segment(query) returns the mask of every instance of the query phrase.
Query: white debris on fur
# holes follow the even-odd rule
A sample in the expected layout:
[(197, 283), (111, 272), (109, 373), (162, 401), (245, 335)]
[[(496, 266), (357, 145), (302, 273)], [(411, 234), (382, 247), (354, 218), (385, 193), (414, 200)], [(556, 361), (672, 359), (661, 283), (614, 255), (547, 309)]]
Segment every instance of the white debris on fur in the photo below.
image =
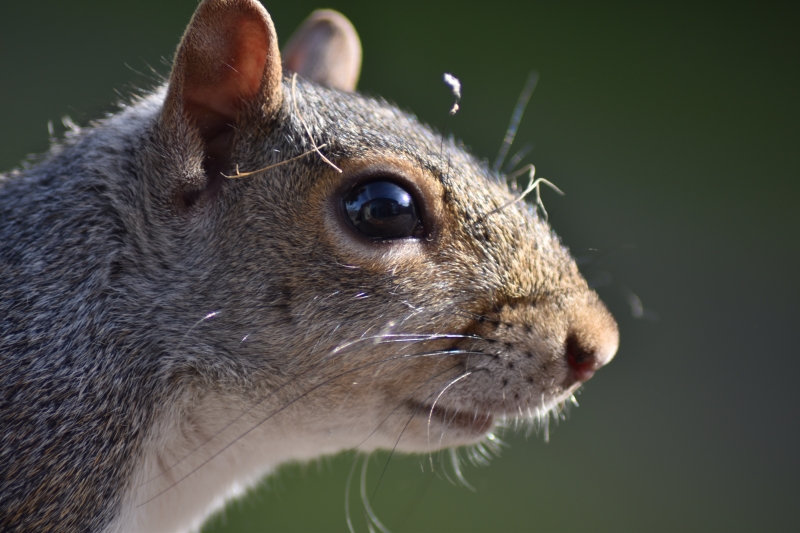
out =
[(455, 99), (453, 106), (450, 111), (450, 115), (454, 115), (459, 109), (459, 102), (461, 98), (461, 84), (460, 80), (451, 74), (445, 72), (444, 77), (444, 82), (450, 87)]

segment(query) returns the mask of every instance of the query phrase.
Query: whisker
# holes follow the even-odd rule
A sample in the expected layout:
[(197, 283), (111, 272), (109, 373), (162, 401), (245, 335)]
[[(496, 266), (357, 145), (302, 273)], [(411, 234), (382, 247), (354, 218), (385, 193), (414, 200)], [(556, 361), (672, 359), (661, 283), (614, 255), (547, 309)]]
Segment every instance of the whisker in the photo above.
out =
[(362, 466), (361, 476), (360, 491), (363, 505), (371, 523), (378, 527), (382, 533), (390, 533), (390, 531), (379, 521), (370, 504), (366, 492), (366, 475), (368, 459), (368, 456), (365, 456)]
[[(188, 473), (151, 498), (137, 505), (137, 508), (142, 506), (152, 501), (168, 491), (189, 477), (236, 443), (276, 415), (282, 412), (295, 403), (320, 388), (340, 378), (357, 371), (374, 366), (388, 363), (394, 361), (419, 357), (430, 357), (434, 355), (423, 354), (407, 354), (389, 357), (381, 360), (368, 363), (338, 374), (318, 384), (286, 403), (281, 407), (271, 413), (247, 430), (242, 433), (210, 457), (202, 462)], [(432, 353), (436, 355), (449, 355), (448, 351)], [(276, 393), (278, 391), (273, 391), (268, 397)], [(247, 412), (249, 412), (255, 407), (250, 407)], [(236, 418), (240, 420), (243, 414)], [(235, 421), (225, 427), (230, 427)], [(203, 444), (195, 450), (202, 448)]]
[(350, 347), (356, 344), (366, 341), (379, 341), (375, 344), (385, 344), (395, 342), (416, 342), (437, 340), (460, 339), (467, 339), (482, 340), (480, 336), (473, 335), (453, 334), (433, 334), (416, 333), (412, 334), (382, 334), (365, 337), (360, 337), (359, 339), (340, 345), (332, 350), (332, 355), (342, 350)]
[(544, 430), (544, 441), (549, 443), (549, 436), (550, 438), (549, 432), (550, 412), (549, 410), (542, 413), (541, 418), (543, 422)]
[(460, 458), (458, 452), (456, 448), (450, 448), (449, 453), (450, 451), (451, 464), (457, 479), (467, 488), (473, 492), (477, 492), (475, 488), (470, 484), (469, 484), (464, 476), (460, 466)]
[(345, 494), (345, 500), (346, 522), (350, 533), (355, 533), (351, 518), (350, 511), (349, 501), (350, 491), (351, 484), (355, 469), (358, 463), (358, 457), (356, 456), (353, 461), (353, 464), (350, 470), (349, 474), (347, 478)]
[[(376, 493), (385, 474), (389, 464), (397, 448), (401, 439), (409, 425), (427, 400), (437, 393), (436, 390), (429, 395), (416, 407), (411, 415), (406, 422), (389, 454), (389, 455), (382, 471), (375, 489), (373, 492), (372, 497), (374, 499)], [(455, 365), (447, 370), (451, 370), (458, 367), (460, 365)]]
[(179, 349), (188, 336), (199, 326), (205, 322), (212, 319), (219, 315), (222, 311), (212, 311), (207, 314), (202, 318), (196, 321), (184, 334), (181, 338), (177, 345), (176, 349)]
[(248, 414), (259, 407), (267, 400), (280, 392), (287, 386), (299, 379), (306, 376), (312, 372), (318, 370), (323, 367), (324, 360), (321, 362), (293, 378), (261, 398), (255, 403), (247, 408), (234, 418), (227, 424), (184, 455), (176, 462), (160, 473), (141, 483), (138, 487), (146, 485), (160, 478), (178, 466), (195, 453), (204, 447)]
[[(417, 392), (434, 379), (459, 366), (460, 365), (455, 365), (427, 379), (421, 384), (409, 395), (392, 410), (370, 434), (356, 446), (352, 449), (355, 449), (362, 445), (371, 438), (384, 423), (401, 407), (405, 404), (405, 402), (413, 398), (416, 392)], [(488, 355), (482, 352), (480, 352), (461, 350), (463, 351), (451, 351), (446, 353), (470, 354), (481, 355)]]
[(507, 173), (513, 171), (513, 170), (521, 160), (531, 152), (534, 146), (530, 144), (526, 144), (518, 151), (514, 155), (505, 166), (505, 170)]
[[(473, 374), (473, 371), (469, 371), (448, 383), (441, 391), (431, 406), (429, 412), (427, 428), (428, 436), (428, 445), (430, 445), (430, 428), (433, 412), (435, 408), (437, 403), (443, 394), (453, 385), (459, 381)], [(441, 439), (440, 441), (440, 447), (441, 445)]]
[[(330, 357), (324, 357), (320, 362), (269, 393), (261, 398), (234, 418), (226, 425), (217, 431), (197, 446), (185, 454), (180, 459), (165, 470), (139, 484), (139, 487), (146, 485), (160, 478), (178, 466), (195, 453), (204, 447), (252, 411), (260, 406), (267, 400), (280, 392), (287, 386), (299, 379), (307, 376), (323, 367), (330, 359)], [(448, 355), (471, 354), (476, 355), (483, 352), (471, 352), (464, 350), (440, 350), (432, 352), (426, 352), (419, 354), (411, 354), (412, 357), (422, 357), (438, 355)], [(220, 312), (214, 312), (207, 315), (196, 323), (192, 328), (207, 320), (216, 316)], [(386, 359), (375, 363), (388, 362), (397, 358), (406, 357), (410, 355), (404, 355)], [(345, 346), (341, 346), (336, 349), (340, 351), (355, 344), (355, 342)], [(361, 367), (352, 370), (355, 371), (361, 369)], [(422, 341), (431, 339), (418, 339)], [(459, 338), (457, 335), (451, 338)], [(444, 337), (437, 337), (437, 340)]]
[(523, 113), (538, 82), (539, 78), (539, 73), (534, 71), (529, 74), (528, 78), (515, 106), (511, 121), (505, 135), (504, 139), (497, 157), (492, 167), (494, 174), (499, 172), (510, 148), (513, 143)]

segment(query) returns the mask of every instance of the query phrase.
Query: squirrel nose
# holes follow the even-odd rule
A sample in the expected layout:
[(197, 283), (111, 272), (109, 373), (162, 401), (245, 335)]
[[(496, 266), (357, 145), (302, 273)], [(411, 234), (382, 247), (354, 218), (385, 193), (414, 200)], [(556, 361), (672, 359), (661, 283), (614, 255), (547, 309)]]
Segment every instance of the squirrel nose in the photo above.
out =
[(597, 370), (609, 362), (614, 356), (618, 347), (619, 335), (616, 323), (606, 310), (602, 320), (592, 320), (587, 324), (582, 324), (578, 329), (576, 323), (566, 338), (564, 354), (569, 371), (564, 386), (568, 388), (578, 382), (582, 383), (588, 381)]
[(601, 367), (603, 363), (599, 363), (598, 358), (594, 351), (583, 346), (574, 335), (570, 335), (566, 342), (565, 356), (569, 369), (569, 374), (566, 385), (570, 386), (576, 382), (586, 382), (594, 375), (595, 371)]

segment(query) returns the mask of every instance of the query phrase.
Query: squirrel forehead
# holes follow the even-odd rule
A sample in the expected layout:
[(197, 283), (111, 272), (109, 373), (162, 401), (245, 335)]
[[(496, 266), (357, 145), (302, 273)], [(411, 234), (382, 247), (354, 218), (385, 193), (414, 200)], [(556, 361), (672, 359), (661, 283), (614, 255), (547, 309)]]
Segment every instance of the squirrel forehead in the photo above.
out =
[[(399, 167), (416, 167), (423, 174), (441, 183), (440, 191), (446, 196), (446, 201), (463, 213), (469, 213), (476, 217), (511, 200), (512, 196), (502, 176), (493, 174), (486, 163), (478, 160), (450, 137), (445, 137), (420, 121), (412, 114), (403, 111), (384, 100), (355, 93), (333, 90), (298, 78), (295, 84), (286, 79), (284, 108), (287, 131), (281, 131), (281, 135), (291, 135), (303, 151), (312, 149), (309, 133), (318, 145), (325, 144), (324, 152), (345, 166), (349, 160), (359, 165), (372, 160), (378, 163), (396, 162)], [(512, 206), (504, 217), (528, 218), (525, 207)]]

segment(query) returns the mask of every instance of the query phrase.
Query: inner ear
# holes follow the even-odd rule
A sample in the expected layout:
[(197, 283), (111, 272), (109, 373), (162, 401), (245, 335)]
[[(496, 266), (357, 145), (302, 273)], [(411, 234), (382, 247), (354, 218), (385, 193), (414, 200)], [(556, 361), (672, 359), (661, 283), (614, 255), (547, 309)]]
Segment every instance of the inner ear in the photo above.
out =
[(265, 28), (261, 21), (249, 19), (237, 13), (224, 13), (222, 17), (214, 21), (211, 31), (188, 33), (184, 42), (187, 51), (184, 65), (182, 94), (184, 113), (199, 130), (204, 140), (209, 141), (235, 124), (241, 110), (258, 95), (266, 65), (269, 39)]
[[(219, 172), (229, 163), (234, 130), (248, 112), (273, 117), (282, 103), (282, 68), (274, 27), (268, 13), (257, 0), (204, 0), (197, 9), (180, 43), (174, 63), (161, 121), (169, 129), (181, 137), (187, 130), (197, 132), (202, 143), (203, 165), (207, 179), (219, 178)], [(183, 185), (182, 190), (195, 189), (205, 184), (192, 183)]]
[(326, 86), (345, 91), (351, 91), (355, 89), (360, 74), (362, 51), (359, 38), (353, 26), (347, 18), (334, 10), (319, 10), (312, 13), (291, 38), (285, 47), (283, 53), (284, 65), (286, 69), (297, 73), (305, 78)]

